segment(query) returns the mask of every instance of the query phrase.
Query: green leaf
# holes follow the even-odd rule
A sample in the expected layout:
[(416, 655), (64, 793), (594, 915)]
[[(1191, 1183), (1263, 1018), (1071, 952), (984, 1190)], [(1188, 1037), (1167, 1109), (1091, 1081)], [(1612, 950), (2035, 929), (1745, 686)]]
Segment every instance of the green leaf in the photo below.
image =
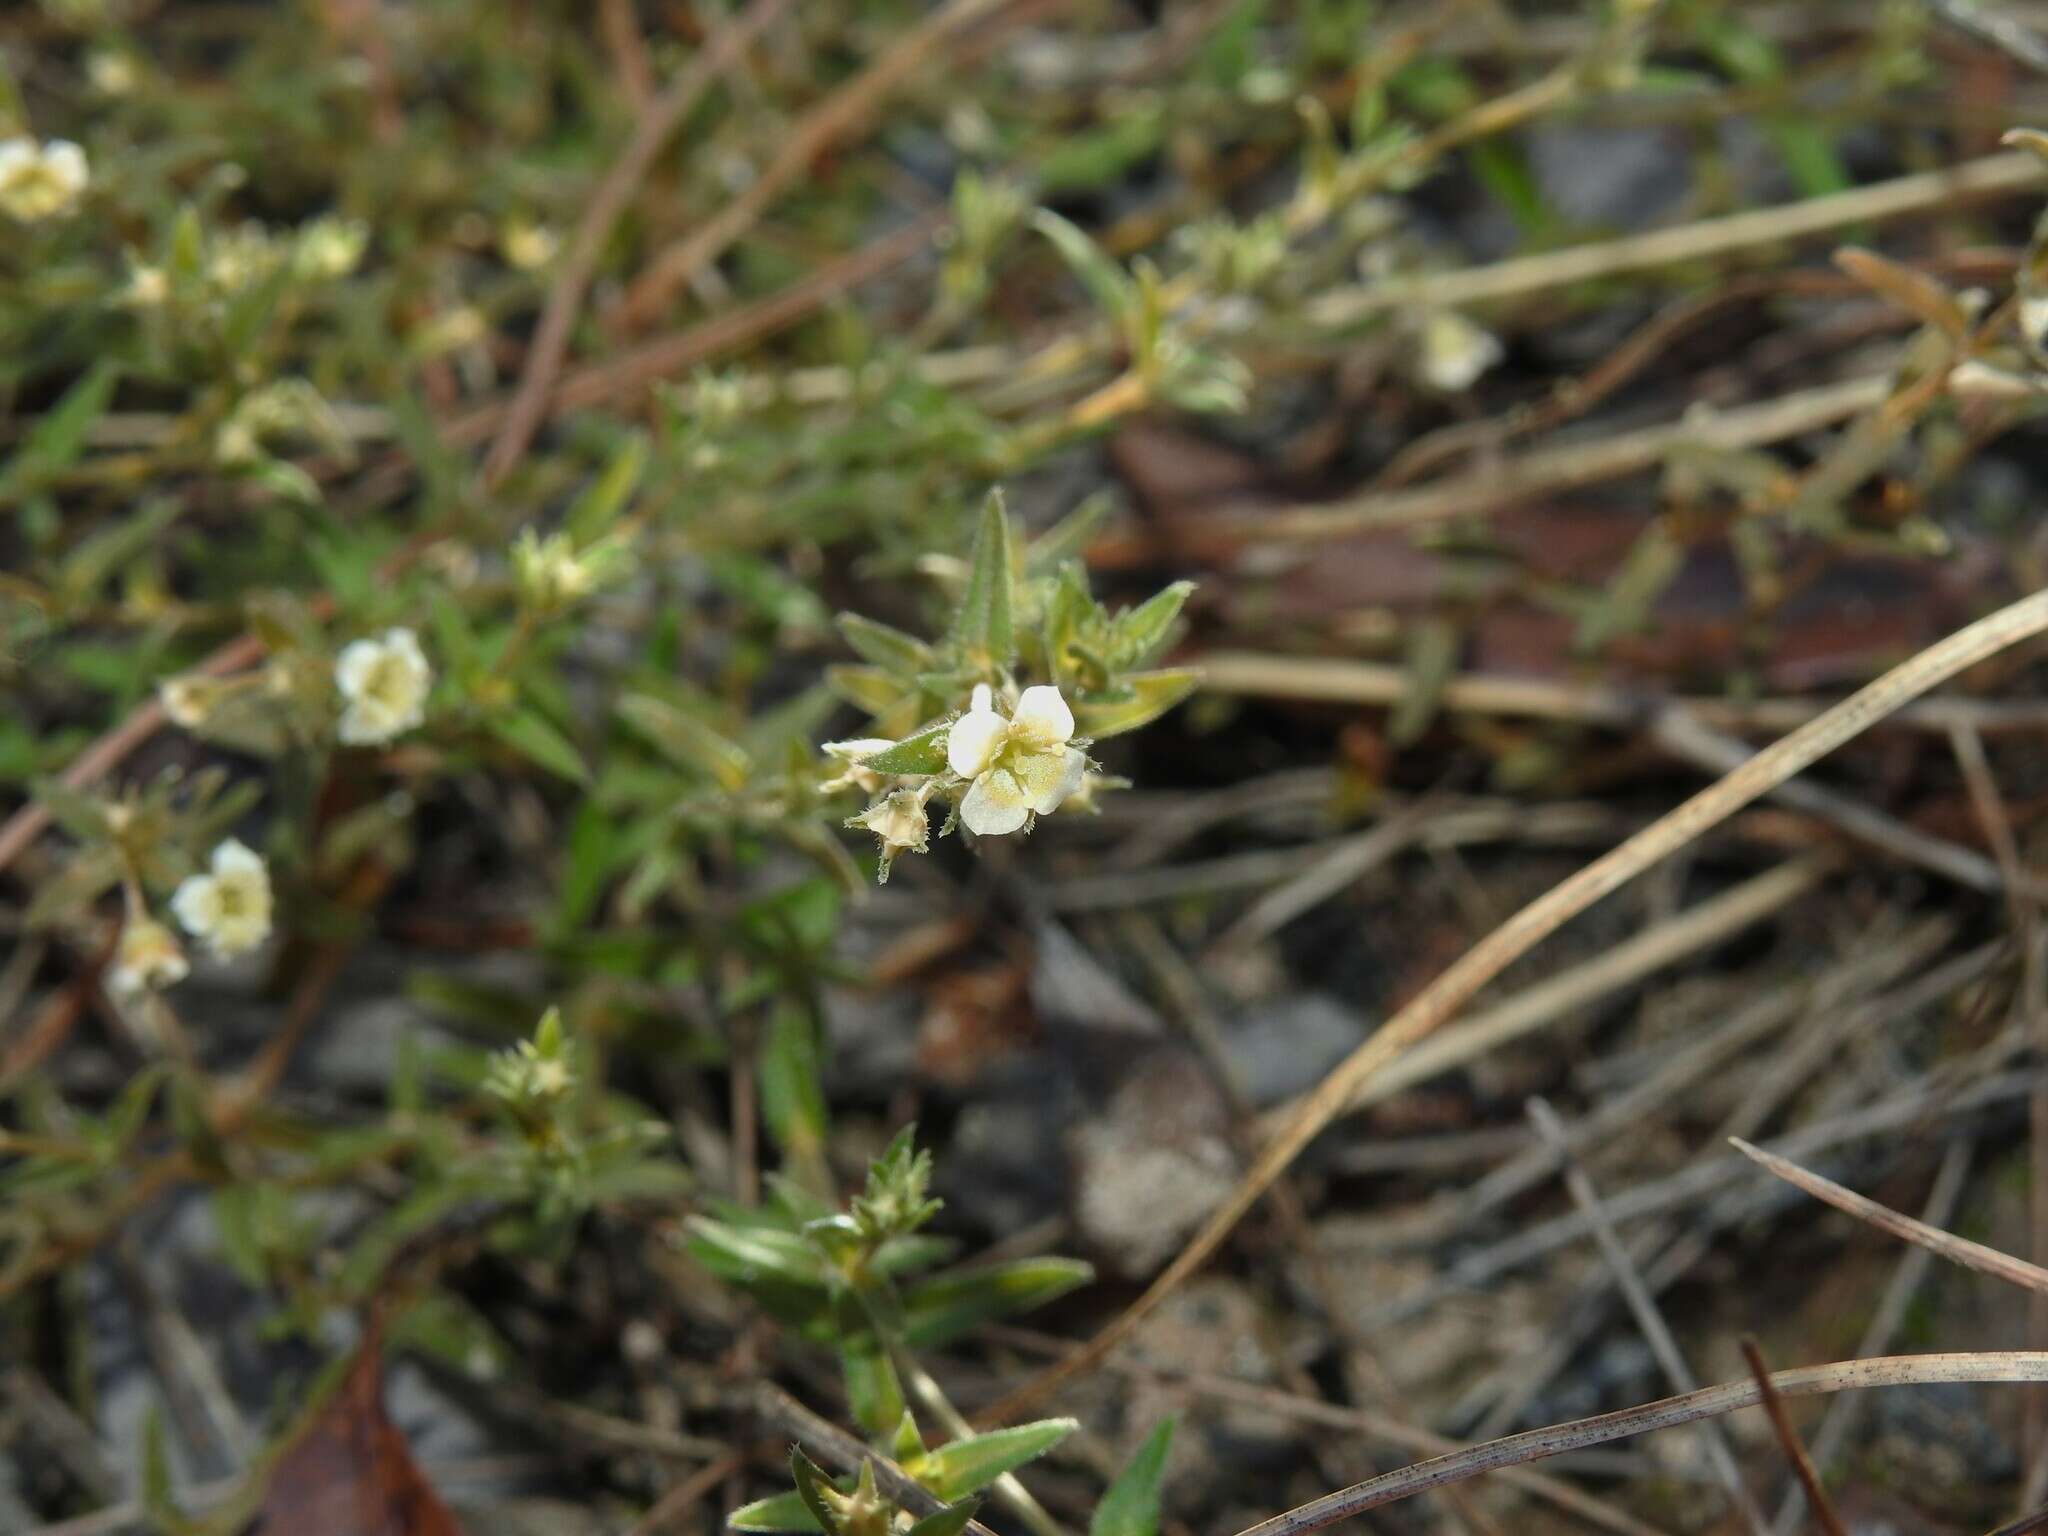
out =
[(666, 700), (639, 692), (620, 699), (617, 710), (623, 719), (679, 767), (706, 774), (727, 791), (739, 791), (750, 777), (751, 765), (745, 753), (723, 735)]
[(797, 1494), (804, 1509), (815, 1523), (825, 1532), (836, 1533), (839, 1526), (822, 1494), (829, 1481), (824, 1472), (798, 1447), (792, 1446), (790, 1451), (791, 1471)]
[(1158, 1424), (1104, 1494), (1091, 1519), (1089, 1536), (1155, 1536), (1159, 1520), (1162, 1478), (1176, 1422), (1171, 1415)]
[(908, 1529), (905, 1536), (958, 1536), (973, 1519), (979, 1507), (980, 1500), (969, 1498), (949, 1505), (913, 1523)]
[(901, 707), (905, 699), (914, 696), (914, 690), (883, 669), (869, 666), (834, 665), (826, 669), (826, 683), (836, 695), (876, 718), (884, 717)]
[(760, 1063), (759, 1088), (764, 1124), (790, 1164), (816, 1185), (826, 1169), (823, 1161), (828, 1119), (816, 1025), (802, 1008), (785, 1004), (772, 1015)]
[(586, 786), (592, 781), (589, 771), (576, 747), (543, 715), (531, 708), (522, 708), (512, 713), (493, 716), (489, 723), (493, 734), (526, 758), (561, 777)]
[(1049, 210), (1042, 209), (1033, 215), (1032, 226), (1055, 246), (1102, 313), (1121, 327), (1138, 303), (1136, 283), (1077, 226)]
[(563, 522), (578, 550), (601, 538), (617, 519), (640, 484), (649, 458), (649, 445), (644, 433), (629, 433), (595, 482), (573, 503)]
[(1191, 694), (1200, 682), (1200, 673), (1191, 669), (1175, 669), (1136, 674), (1126, 679), (1120, 697), (1078, 700), (1074, 708), (1078, 733), (1095, 741), (1136, 729), (1152, 721)]
[(822, 1288), (828, 1278), (816, 1250), (800, 1235), (765, 1227), (743, 1227), (703, 1216), (689, 1219), (687, 1249), (705, 1267), (727, 1279), (748, 1285), (760, 1278), (808, 1288)]
[(944, 1445), (905, 1470), (941, 1499), (951, 1501), (982, 1488), (1004, 1474), (1040, 1456), (1078, 1427), (1077, 1420), (1065, 1418), (1044, 1420), (972, 1436)]
[[(897, 1426), (905, 1410), (900, 1380), (885, 1342), (878, 1336), (859, 1296), (843, 1290), (834, 1297), (834, 1321), (839, 1333), (839, 1351), (850, 1416), (869, 1436), (885, 1436)], [(971, 1489), (965, 1488), (939, 1496), (949, 1498)]]
[(1010, 527), (1000, 490), (992, 489), (985, 501), (970, 561), (969, 577), (951, 634), (975, 666), (984, 671), (1009, 668), (1015, 658), (1012, 611), (1015, 585), (1015, 566)]
[(946, 721), (927, 728), (862, 761), (860, 766), (874, 772), (896, 775), (928, 775), (944, 771), (947, 766), (947, 744), (952, 722)]
[(1118, 617), (1109, 651), (1111, 663), (1120, 669), (1141, 665), (1152, 657), (1166, 642), (1186, 599), (1194, 589), (1194, 583), (1186, 580), (1173, 583), (1150, 599)]
[(933, 664), (933, 655), (930, 647), (912, 635), (854, 613), (841, 613), (835, 621), (846, 641), (862, 659), (888, 672), (908, 678), (930, 669)]
[(799, 1492), (792, 1491), (756, 1501), (732, 1512), (727, 1519), (728, 1528), (739, 1531), (772, 1533), (795, 1532), (813, 1532), (825, 1529)]
[(46, 483), (52, 476), (73, 464), (83, 451), (88, 430), (106, 410), (121, 375), (120, 363), (104, 357), (67, 390), (56, 406), (36, 420), (19, 448), (0, 472), (0, 503), (8, 502)]
[(1093, 1269), (1082, 1261), (1058, 1257), (1035, 1257), (931, 1277), (906, 1287), (901, 1301), (907, 1342), (921, 1348), (943, 1347), (990, 1321), (1028, 1311), (1092, 1281)]

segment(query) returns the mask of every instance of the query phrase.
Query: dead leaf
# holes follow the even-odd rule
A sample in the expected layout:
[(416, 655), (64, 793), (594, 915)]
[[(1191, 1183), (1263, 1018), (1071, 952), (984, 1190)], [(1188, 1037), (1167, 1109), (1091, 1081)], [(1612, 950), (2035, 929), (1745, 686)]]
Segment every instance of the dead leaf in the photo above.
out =
[(463, 1536), (460, 1525), (418, 1468), (405, 1441), (384, 1410), (381, 1347), (374, 1327), (344, 1380), (274, 1464), (257, 1514), (242, 1536), (428, 1536)]

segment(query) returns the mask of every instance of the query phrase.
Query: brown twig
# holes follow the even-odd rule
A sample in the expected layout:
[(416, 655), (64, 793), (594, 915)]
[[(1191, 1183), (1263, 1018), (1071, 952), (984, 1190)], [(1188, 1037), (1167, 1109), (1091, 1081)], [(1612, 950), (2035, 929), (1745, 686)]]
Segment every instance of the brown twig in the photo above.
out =
[(1780, 1179), (1894, 1237), (1927, 1248), (1939, 1256), (2033, 1292), (2048, 1293), (2048, 1270), (1990, 1247), (1932, 1227), (1874, 1201), (1782, 1157), (1755, 1146), (1741, 1138), (1730, 1137), (1730, 1144)]
[(522, 455), (547, 411), (548, 397), (567, 351), (570, 337), (600, 253), (614, 225), (667, 139), (709, 86), (770, 23), (787, 10), (792, 0), (752, 0), (746, 11), (720, 30), (641, 116), (627, 144), (586, 207), (545, 304), (516, 391), (480, 472), (485, 488), (495, 487)]
[(730, 1475), (744, 1465), (746, 1458), (744, 1451), (735, 1450), (699, 1469), (667, 1492), (630, 1527), (625, 1536), (654, 1536), (673, 1527), (677, 1521)]
[(1827, 1536), (1848, 1536), (1847, 1530), (1835, 1509), (1774, 1385), (1757, 1340), (1752, 1336), (1746, 1336), (1739, 1342), (1760, 1393), (1763, 1405), (1787, 1459), (1805, 1491), (1808, 1503)]
[(1203, 1264), (1272, 1183), (1373, 1077), (1450, 1019), (1488, 982), (1558, 927), (1905, 704), (1960, 672), (2048, 628), (2048, 591), (2020, 600), (1931, 646), (1752, 758), (1522, 909), (1452, 965), (1327, 1075), (1200, 1231), (1136, 1301), (1071, 1357), (1047, 1370), (987, 1411), (983, 1422), (1002, 1422), (1026, 1410), (1107, 1353)]
[[(1366, 1511), (1484, 1473), (1760, 1405), (1763, 1391), (1755, 1380), (1746, 1380), (1719, 1385), (1634, 1408), (1516, 1434), (1417, 1464), (1325, 1496), (1247, 1528), (1238, 1536), (1301, 1536)], [(2048, 1381), (2048, 1352), (1983, 1352), (1897, 1356), (1800, 1368), (1774, 1373), (1768, 1380), (1781, 1396), (1794, 1397), (1889, 1386), (1960, 1382), (2026, 1383)]]
[(628, 289), (615, 319), (621, 333), (640, 326), (682, 286), (720, 256), (754, 224), (783, 190), (811, 167), (815, 158), (871, 114), (875, 107), (927, 61), (932, 53), (970, 24), (987, 18), (1010, 0), (953, 0), (906, 34), (863, 71), (811, 110), (788, 135), (770, 165), (719, 213), (653, 259)]

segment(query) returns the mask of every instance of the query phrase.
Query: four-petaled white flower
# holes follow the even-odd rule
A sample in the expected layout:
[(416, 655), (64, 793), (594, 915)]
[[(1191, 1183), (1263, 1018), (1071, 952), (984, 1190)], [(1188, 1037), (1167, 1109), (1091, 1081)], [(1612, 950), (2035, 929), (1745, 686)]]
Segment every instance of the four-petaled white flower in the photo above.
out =
[(352, 745), (379, 744), (421, 724), (433, 674), (411, 629), (392, 628), (380, 638), (359, 639), (344, 647), (337, 660), (335, 678), (344, 703), (336, 734), (343, 743)]
[(172, 897), (171, 909), (188, 932), (205, 942), (217, 957), (225, 959), (256, 949), (269, 935), (272, 919), (272, 893), (267, 870), (260, 856), (236, 839), (228, 839), (213, 849), (209, 872), (190, 876), (181, 883)]
[(34, 222), (67, 211), (85, 189), (88, 181), (88, 165), (83, 149), (75, 143), (60, 139), (41, 144), (23, 135), (0, 140), (0, 210), (21, 221)]
[(863, 738), (823, 743), (821, 751), (844, 765), (840, 774), (820, 784), (821, 791), (830, 794), (849, 788), (856, 788), (869, 795), (875, 794), (890, 782), (890, 776), (865, 767), (865, 760), (893, 747), (896, 743), (885, 738)]
[(117, 994), (130, 997), (176, 984), (188, 974), (189, 966), (175, 936), (164, 924), (146, 916), (136, 915), (125, 921), (112, 963), (107, 972), (108, 986)]
[(1036, 685), (1021, 692), (1014, 714), (1007, 718), (994, 708), (991, 689), (984, 684), (975, 687), (970, 709), (953, 723), (947, 738), (947, 759), (952, 771), (971, 783), (958, 808), (962, 824), (979, 835), (1002, 835), (1024, 828), (1034, 815), (1054, 811), (1080, 784), (1088, 762), (1084, 753), (1070, 745), (1075, 723), (1071, 710), (1054, 685)]

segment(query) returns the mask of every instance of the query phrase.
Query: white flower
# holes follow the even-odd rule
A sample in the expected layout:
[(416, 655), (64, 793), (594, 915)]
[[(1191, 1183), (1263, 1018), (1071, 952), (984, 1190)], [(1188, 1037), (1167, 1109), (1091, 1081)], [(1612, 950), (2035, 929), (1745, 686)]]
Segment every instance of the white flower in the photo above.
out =
[(303, 276), (316, 279), (339, 279), (355, 271), (367, 245), (370, 230), (364, 222), (333, 215), (322, 215), (300, 229), (294, 254), (295, 269)]
[(433, 675), (411, 629), (392, 628), (380, 638), (360, 639), (343, 648), (336, 662), (335, 679), (345, 704), (338, 725), (338, 738), (347, 745), (384, 743), (423, 722), (425, 701)]
[(500, 251), (510, 265), (523, 271), (531, 271), (544, 266), (554, 257), (559, 244), (558, 235), (545, 226), (519, 220), (508, 225), (500, 235)]
[(891, 863), (903, 852), (925, 852), (928, 845), (928, 820), (925, 805), (926, 791), (899, 790), (872, 804), (861, 814), (847, 820), (845, 826), (862, 828), (874, 833), (881, 843), (879, 879), (886, 883)]
[(947, 739), (947, 759), (953, 771), (971, 783), (959, 806), (960, 821), (979, 835), (1000, 835), (1023, 829), (1034, 815), (1054, 811), (1080, 784), (1088, 762), (1084, 753), (1069, 745), (1074, 729), (1073, 714), (1055, 686), (1039, 685), (1023, 690), (1013, 716), (1006, 718), (994, 709), (988, 685), (976, 685), (969, 711), (954, 722)]
[(1494, 335), (1454, 311), (1444, 310), (1431, 315), (1424, 326), (1418, 362), (1420, 375), (1430, 387), (1449, 394), (1466, 390), (1503, 358), (1503, 347)]
[(228, 959), (259, 947), (271, 932), (272, 894), (267, 870), (260, 856), (239, 841), (230, 838), (216, 847), (211, 856), (209, 873), (192, 875), (180, 884), (170, 906), (186, 931), (205, 942), (217, 957)]
[(865, 760), (896, 745), (893, 741), (881, 738), (862, 738), (822, 744), (822, 751), (845, 765), (842, 773), (820, 785), (822, 792), (830, 794), (849, 788), (856, 788), (872, 796), (889, 783), (891, 776), (863, 767)]
[(196, 730), (205, 724), (216, 706), (223, 690), (219, 680), (196, 674), (187, 674), (164, 680), (158, 684), (159, 700), (166, 716), (176, 725), (187, 730)]
[(92, 52), (86, 60), (86, 72), (89, 83), (96, 92), (111, 99), (128, 95), (137, 84), (138, 74), (135, 62), (129, 55), (110, 49), (99, 49)]
[(136, 309), (156, 308), (166, 302), (170, 294), (170, 284), (166, 271), (158, 266), (134, 262), (132, 256), (129, 283), (118, 295), (117, 302)]
[(177, 984), (188, 974), (189, 967), (175, 936), (164, 924), (145, 916), (133, 916), (124, 924), (112, 965), (106, 975), (111, 990), (125, 997)]
[(579, 552), (570, 534), (559, 531), (542, 538), (530, 527), (523, 530), (512, 551), (512, 565), (520, 594), (534, 611), (543, 617), (559, 614), (584, 597), (614, 573), (622, 547), (607, 539)]
[(88, 169), (85, 154), (77, 144), (64, 140), (52, 140), (44, 145), (24, 136), (0, 140), (0, 210), (21, 221), (34, 222), (67, 211), (88, 185)]

